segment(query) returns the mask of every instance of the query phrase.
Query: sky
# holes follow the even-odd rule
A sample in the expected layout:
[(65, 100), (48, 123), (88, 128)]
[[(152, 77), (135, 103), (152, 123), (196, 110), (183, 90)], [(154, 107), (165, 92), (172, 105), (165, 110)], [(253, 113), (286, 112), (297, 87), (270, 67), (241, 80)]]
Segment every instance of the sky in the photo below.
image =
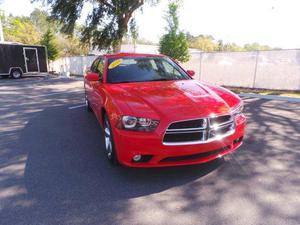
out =
[[(299, 27), (300, 19), (300, 0), (182, 0), (182, 4), (179, 15), (180, 27), (184, 32), (189, 32), (193, 35), (205, 34), (206, 35), (211, 35), (217, 40), (221, 39), (225, 42), (234, 42), (240, 45), (256, 42), (274, 47), (287, 48), (300, 48), (300, 31)], [(134, 15), (137, 21), (140, 37), (157, 43), (164, 31), (166, 24), (163, 17), (167, 8), (168, 0), (160, 0), (160, 3), (155, 6), (151, 6), (145, 3), (142, 10), (138, 10)], [(42, 8), (42, 3), (31, 3), (30, 0), (1, 0), (0, 8), (8, 14), (28, 16), (36, 7)], [(85, 7), (83, 15), (87, 14), (89, 7)]]

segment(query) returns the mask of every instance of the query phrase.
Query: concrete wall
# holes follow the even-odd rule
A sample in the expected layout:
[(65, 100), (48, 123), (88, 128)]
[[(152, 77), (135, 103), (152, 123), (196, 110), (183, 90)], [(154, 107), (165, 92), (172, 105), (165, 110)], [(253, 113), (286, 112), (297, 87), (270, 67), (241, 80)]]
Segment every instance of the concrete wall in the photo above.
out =
[[(186, 69), (194, 70), (196, 73), (195, 79), (218, 85), (253, 88), (277, 89), (292, 90), (300, 90), (300, 50), (287, 50), (265, 51), (241, 52), (226, 52), (206, 53), (191, 49), (190, 50), (191, 58), (187, 63), (183, 63), (182, 66)], [(79, 75), (84, 74), (86, 67), (89, 67), (96, 56), (86, 56), (82, 57), (72, 57), (62, 58), (54, 62), (50, 63), (50, 70), (59, 72), (60, 73), (68, 72)], [(138, 45), (135, 49), (131, 46), (122, 46), (122, 51), (138, 52), (143, 53), (157, 53), (157, 46)]]
[(300, 50), (286, 50), (284, 51), (265, 51), (259, 52), (258, 57), (257, 64), (257, 68), (254, 86), (258, 88), (279, 89), (300, 90)]
[(203, 53), (202, 56), (200, 76), (200, 80), (202, 80), (213, 84), (220, 85), (230, 86), (247, 87), (252, 87), (254, 78), (256, 63), (256, 52), (234, 52), (230, 53)]
[(49, 71), (54, 71), (58, 73), (63, 74), (67, 72), (71, 74), (78, 75), (83, 75), (85, 72), (86, 68), (91, 66), (92, 62), (94, 61), (97, 56), (76, 56), (72, 57), (67, 57), (61, 58), (49, 63)]
[(196, 51), (190, 50), (190, 60), (188, 62), (184, 63), (181, 64), (183, 68), (185, 68), (187, 70), (194, 70), (195, 72), (194, 80), (195, 79), (200, 80), (201, 66), (201, 61), (202, 55), (203, 53)]
[(200, 80), (219, 85), (242, 87), (272, 89), (295, 90), (300, 90), (300, 50), (278, 50), (274, 51), (265, 51), (243, 52), (204, 53), (202, 53)]

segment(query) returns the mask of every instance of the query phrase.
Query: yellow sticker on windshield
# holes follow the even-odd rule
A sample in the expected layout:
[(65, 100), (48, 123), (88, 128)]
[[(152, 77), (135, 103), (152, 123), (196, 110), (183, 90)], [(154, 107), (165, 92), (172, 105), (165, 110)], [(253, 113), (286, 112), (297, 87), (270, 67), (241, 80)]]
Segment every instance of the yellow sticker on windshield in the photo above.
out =
[(119, 59), (115, 60), (111, 63), (110, 64), (108, 68), (111, 69), (112, 69), (120, 65), (123, 61), (122, 59)]

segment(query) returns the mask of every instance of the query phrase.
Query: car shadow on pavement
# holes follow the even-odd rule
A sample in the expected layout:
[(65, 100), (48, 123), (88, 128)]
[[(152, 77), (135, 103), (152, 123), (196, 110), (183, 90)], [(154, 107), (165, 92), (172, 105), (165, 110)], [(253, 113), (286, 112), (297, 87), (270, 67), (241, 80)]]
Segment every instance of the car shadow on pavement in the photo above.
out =
[(42, 112), (30, 121), (28, 129), (33, 130), (35, 134), (33, 138), (32, 132), (26, 132), (26, 126), (21, 137), (26, 140), (24, 148), (28, 149), (28, 156), (25, 171), (26, 186), (30, 192), (40, 199), (48, 199), (50, 195), (52, 199), (84, 199), (88, 201), (92, 199), (101, 201), (106, 200), (119, 200), (125, 198), (132, 198), (159, 192), (172, 187), (184, 184), (207, 174), (219, 167), (222, 163), (220, 159), (210, 163), (201, 165), (177, 168), (162, 168), (148, 169), (128, 168), (120, 166), (113, 166), (108, 163), (105, 157), (104, 150), (104, 146), (101, 128), (93, 114), (85, 112), (84, 108), (73, 110), (67, 110), (63, 108), (54, 108)]
[[(259, 99), (247, 99), (245, 110), (248, 120), (247, 132), (243, 146), (226, 161), (217, 160), (210, 163), (195, 166), (151, 169), (134, 169), (112, 166), (107, 162), (103, 149), (102, 131), (94, 115), (81, 108), (70, 110), (65, 106), (51, 107), (33, 114), (19, 135), (20, 155), (26, 155), (19, 164), (25, 163), (24, 175), (19, 171), (23, 170), (16, 161), (8, 168), (19, 176), (5, 180), (5, 174), (0, 176), (2, 184), (12, 191), (6, 193), (6, 204), (2, 211), (6, 218), (1, 224), (197, 224), (299, 224), (300, 219), (298, 211), (300, 206), (299, 195), (300, 191), (299, 166), (300, 159), (299, 148), (300, 123), (299, 116), (300, 110), (299, 105)], [(25, 191), (21, 188), (25, 184)]]
[[(30, 215), (29, 221), (39, 221), (43, 224), (49, 224), (60, 223), (71, 218), (80, 218), (86, 221), (90, 218), (97, 218), (99, 212), (111, 214), (124, 213), (127, 209), (128, 200), (157, 193), (186, 184), (207, 175), (218, 168), (223, 164), (223, 160), (216, 160), (206, 164), (182, 167), (143, 169), (136, 169), (110, 165), (105, 157), (101, 128), (93, 114), (88, 112), (83, 108), (70, 110), (65, 107), (54, 107), (34, 114), (21, 132), (18, 142), (22, 144), (21, 148), (27, 155), (24, 177), (19, 183), (25, 183), (26, 193), (12, 197), (9, 202), (22, 202), (22, 206), (4, 212), (12, 213), (18, 210), (18, 215)], [(22, 217), (10, 217), (15, 224), (22, 223)], [(108, 224), (113, 224), (115, 219), (108, 217), (103, 217)], [(69, 214), (65, 214), (66, 208)]]

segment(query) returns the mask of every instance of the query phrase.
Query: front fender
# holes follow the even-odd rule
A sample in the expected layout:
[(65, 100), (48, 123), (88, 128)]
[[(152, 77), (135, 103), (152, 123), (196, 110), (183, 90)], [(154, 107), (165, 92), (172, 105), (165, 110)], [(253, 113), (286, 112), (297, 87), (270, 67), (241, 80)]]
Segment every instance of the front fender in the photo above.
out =
[(111, 90), (104, 89), (105, 94), (105, 98), (102, 110), (101, 116), (101, 120), (100, 122), (102, 126), (103, 124), (103, 114), (105, 113), (107, 114), (110, 121), (111, 125), (115, 127), (120, 120), (121, 116), (126, 114), (130, 115), (131, 113), (131, 111), (129, 107), (126, 102), (122, 99), (122, 96), (115, 92)]

